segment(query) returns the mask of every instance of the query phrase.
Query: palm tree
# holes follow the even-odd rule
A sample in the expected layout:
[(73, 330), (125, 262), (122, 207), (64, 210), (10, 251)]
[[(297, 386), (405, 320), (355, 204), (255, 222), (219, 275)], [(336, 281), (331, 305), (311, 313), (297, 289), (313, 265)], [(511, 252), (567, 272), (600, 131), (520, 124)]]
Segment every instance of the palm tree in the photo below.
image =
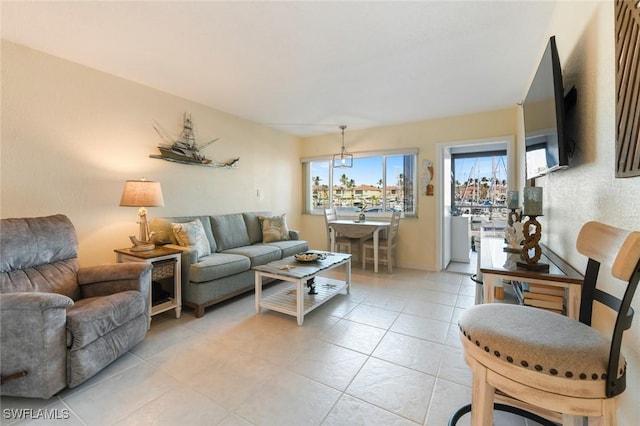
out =
[(342, 174), (339, 179), (341, 185), (340, 192), (340, 198), (339, 196), (340, 202), (344, 197), (344, 191), (346, 187), (349, 180), (348, 176), (346, 174)]
[(346, 184), (347, 189), (350, 189), (351, 193), (351, 197), (350, 197), (352, 205), (352, 207), (354, 202), (355, 196), (355, 181), (354, 179), (350, 179)]

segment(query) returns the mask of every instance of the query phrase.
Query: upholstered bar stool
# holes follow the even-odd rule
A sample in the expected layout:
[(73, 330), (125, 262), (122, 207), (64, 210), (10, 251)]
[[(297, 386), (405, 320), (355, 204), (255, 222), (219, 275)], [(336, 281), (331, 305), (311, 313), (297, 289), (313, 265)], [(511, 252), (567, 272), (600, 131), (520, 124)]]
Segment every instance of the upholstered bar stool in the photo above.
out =
[[(476, 426), (492, 425), (494, 401), (506, 402), (507, 406), (496, 404), (496, 409), (516, 410), (527, 417), (536, 419), (537, 415), (567, 425), (582, 425), (583, 416), (600, 417), (603, 425), (616, 426), (616, 397), (625, 390), (626, 362), (620, 351), (624, 331), (630, 328), (633, 316), (631, 303), (640, 278), (640, 232), (631, 232), (596, 222), (589, 222), (582, 227), (577, 240), (577, 251), (588, 257), (582, 294), (579, 321), (538, 308), (504, 304), (477, 305), (466, 310), (460, 317), (459, 325), (466, 361), (473, 371), (472, 404), (460, 409), (451, 417), (450, 424), (455, 424), (461, 415), (471, 410), (471, 425)], [(612, 335), (606, 336), (590, 326), (595, 305), (612, 310), (615, 315)], [(623, 297), (619, 298), (596, 287), (601, 265), (603, 270), (600, 280), (609, 272), (608, 282), (620, 280), (625, 284)]]

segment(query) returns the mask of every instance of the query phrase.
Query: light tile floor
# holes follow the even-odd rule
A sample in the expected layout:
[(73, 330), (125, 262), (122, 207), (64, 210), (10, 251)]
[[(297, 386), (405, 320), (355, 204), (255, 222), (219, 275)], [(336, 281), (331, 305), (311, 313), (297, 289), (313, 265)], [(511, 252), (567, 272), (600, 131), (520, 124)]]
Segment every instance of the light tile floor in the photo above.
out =
[[(306, 316), (303, 326), (298, 327), (295, 318), (266, 310), (256, 315), (253, 292), (208, 309), (204, 317), (196, 319), (191, 310), (185, 309), (180, 320), (169, 312), (155, 317), (144, 341), (100, 373), (77, 388), (65, 390), (49, 400), (2, 397), (1, 424), (130, 425), (446, 425), (452, 412), (470, 401), (471, 374), (463, 360), (456, 322), (460, 313), (474, 302), (475, 285), (467, 274), (396, 269), (393, 274), (377, 273), (353, 267), (351, 294), (341, 294)], [(45, 409), (69, 419), (16, 421), (15, 413), (43, 414)], [(508, 413), (496, 413), (495, 426), (532, 425)], [(279, 284), (265, 286), (265, 294), (277, 290)], [(458, 424), (469, 425), (469, 418), (465, 416)], [(332, 271), (337, 278), (342, 271)]]

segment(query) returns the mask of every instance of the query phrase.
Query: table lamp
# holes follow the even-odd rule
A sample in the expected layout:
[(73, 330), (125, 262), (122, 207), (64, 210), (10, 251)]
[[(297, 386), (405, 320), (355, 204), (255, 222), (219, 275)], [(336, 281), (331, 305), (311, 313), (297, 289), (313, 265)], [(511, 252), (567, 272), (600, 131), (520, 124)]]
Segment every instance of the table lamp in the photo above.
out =
[(507, 206), (510, 211), (508, 218), (508, 226), (512, 226), (514, 222), (520, 222), (520, 216), (517, 211), (519, 207), (519, 195), (518, 191), (507, 191)]
[(148, 181), (144, 179), (138, 180), (127, 180), (125, 183), (119, 206), (134, 207), (139, 207), (138, 216), (139, 214), (139, 239), (132, 235), (129, 237), (134, 245), (129, 249), (136, 252), (153, 250), (155, 247), (153, 240), (153, 235), (149, 235), (149, 230), (147, 220), (147, 212), (146, 207), (153, 207), (164, 206), (164, 202), (160, 183), (155, 181)]

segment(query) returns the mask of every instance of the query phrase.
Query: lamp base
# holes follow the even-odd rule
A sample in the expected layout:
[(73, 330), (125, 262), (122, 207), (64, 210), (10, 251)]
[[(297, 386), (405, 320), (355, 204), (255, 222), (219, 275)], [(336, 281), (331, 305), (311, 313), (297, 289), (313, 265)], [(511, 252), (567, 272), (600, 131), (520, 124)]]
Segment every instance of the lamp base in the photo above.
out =
[(149, 243), (147, 244), (141, 244), (130, 247), (130, 251), (133, 252), (137, 252), (150, 251), (155, 249), (155, 244)]
[(517, 265), (520, 269), (521, 268), (534, 271), (542, 271), (546, 272), (549, 271), (549, 265), (545, 263), (534, 263), (530, 264), (525, 262), (519, 261), (518, 260)]

